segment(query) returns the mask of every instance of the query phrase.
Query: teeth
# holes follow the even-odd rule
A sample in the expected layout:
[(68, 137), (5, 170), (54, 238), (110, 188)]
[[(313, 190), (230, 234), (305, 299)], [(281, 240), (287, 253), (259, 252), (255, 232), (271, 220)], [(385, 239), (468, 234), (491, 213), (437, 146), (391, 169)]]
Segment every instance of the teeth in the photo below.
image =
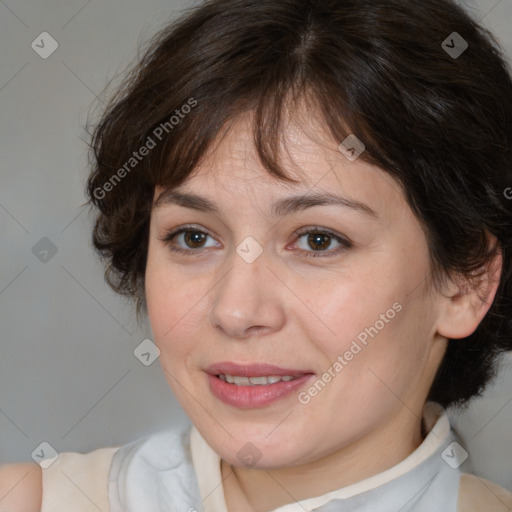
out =
[(223, 381), (237, 385), (248, 386), (273, 384), (281, 381), (290, 381), (296, 378), (292, 376), (268, 376), (252, 377), (234, 376), (226, 374), (221, 374), (217, 376)]
[(243, 377), (233, 376), (233, 383), (237, 385), (249, 385), (250, 383), (250, 381), (248, 377)]
[(268, 378), (263, 376), (261, 377), (250, 377), (249, 380), (251, 384), (261, 385), (268, 384)]

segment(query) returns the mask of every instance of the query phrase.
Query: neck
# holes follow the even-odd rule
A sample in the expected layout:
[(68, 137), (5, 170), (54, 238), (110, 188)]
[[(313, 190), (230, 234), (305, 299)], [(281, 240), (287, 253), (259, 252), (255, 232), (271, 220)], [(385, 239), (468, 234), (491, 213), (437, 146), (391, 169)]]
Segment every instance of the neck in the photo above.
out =
[(399, 463), (416, 450), (423, 440), (421, 417), (415, 417), (408, 409), (403, 408), (401, 414), (388, 423), (362, 437), (355, 442), (343, 447), (323, 458), (298, 466), (269, 469), (253, 469), (230, 466), (222, 459), (221, 466), (226, 503), (229, 511), (260, 512), (268, 512), (288, 503), (303, 500), (354, 484), (388, 469)]

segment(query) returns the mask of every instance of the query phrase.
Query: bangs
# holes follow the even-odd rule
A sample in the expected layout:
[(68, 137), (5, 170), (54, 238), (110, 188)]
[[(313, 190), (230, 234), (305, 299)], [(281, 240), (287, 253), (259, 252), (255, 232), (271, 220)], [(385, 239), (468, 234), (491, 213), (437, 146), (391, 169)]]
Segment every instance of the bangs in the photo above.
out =
[[(230, 103), (201, 100), (191, 97), (197, 104), (192, 112), (188, 114), (172, 129), (162, 135), (162, 125), (165, 133), (165, 118), (150, 128), (151, 132), (146, 137), (161, 138), (151, 157), (147, 159), (144, 171), (150, 186), (170, 190), (180, 185), (194, 174), (195, 170), (202, 166), (206, 158), (213, 153), (226, 135), (242, 117), (250, 119), (253, 145), (261, 166), (272, 176), (285, 182), (300, 183), (286, 172), (282, 157), (284, 146), (284, 132), (289, 123), (293, 122), (301, 126), (314, 124), (315, 129), (331, 142), (334, 149), (354, 131), (343, 118), (333, 113), (333, 109), (339, 112), (342, 108), (348, 118), (354, 117), (352, 112), (347, 112), (346, 104), (333, 107), (330, 94), (321, 95), (308, 84), (296, 80), (290, 83), (270, 82), (250, 91), (243, 90), (226, 94), (231, 99)], [(360, 158), (369, 163), (377, 163), (367, 148)], [(181, 108), (170, 111), (167, 119), (172, 118), (172, 112)], [(344, 98), (339, 94), (339, 102)], [(356, 119), (352, 124), (359, 124)]]

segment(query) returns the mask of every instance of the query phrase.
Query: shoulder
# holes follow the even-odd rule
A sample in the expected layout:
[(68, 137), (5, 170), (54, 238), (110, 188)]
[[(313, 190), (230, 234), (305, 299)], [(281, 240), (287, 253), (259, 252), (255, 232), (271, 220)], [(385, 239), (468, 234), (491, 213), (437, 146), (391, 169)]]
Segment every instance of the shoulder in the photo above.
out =
[(509, 512), (512, 508), (512, 493), (496, 484), (485, 479), (471, 474), (462, 474), (460, 481), (457, 512), (479, 512), (483, 510), (488, 510), (494, 512)]
[(0, 466), (0, 512), (64, 512), (69, 510), (69, 503), (74, 503), (74, 510), (82, 512), (97, 511), (98, 504), (102, 510), (108, 510), (108, 477), (112, 459), (119, 447), (108, 447), (86, 453), (70, 452), (62, 452), (51, 465), (43, 469), (37, 463), (29, 463), (11, 464)]
[(71, 452), (61, 452), (53, 463), (42, 471), (42, 486), (43, 490), (41, 512), (63, 512), (69, 510), (69, 503), (73, 503), (75, 511), (85, 512), (101, 510), (108, 510), (108, 483), (110, 467), (114, 456), (119, 447), (107, 447), (85, 453)]
[[(157, 469), (179, 466), (189, 458), (190, 450), (189, 427), (162, 431), (136, 440), (123, 446), (101, 448), (87, 453), (71, 452), (61, 452), (53, 463), (43, 470), (36, 462), (28, 463), (8, 464), (0, 466), (0, 512), (57, 512), (69, 510), (69, 502), (75, 503), (75, 511), (98, 511), (97, 505), (104, 504), (104, 509), (108, 511), (108, 496), (109, 476), (111, 472), (114, 479), (126, 470), (127, 465), (133, 470), (141, 469), (144, 477), (147, 473), (146, 466)], [(85, 496), (94, 497), (94, 505), (90, 500), (84, 499)]]
[(42, 500), (42, 470), (40, 466), (35, 463), (29, 463), (9, 464), (0, 466), (0, 512), (29, 512), (40, 511)]

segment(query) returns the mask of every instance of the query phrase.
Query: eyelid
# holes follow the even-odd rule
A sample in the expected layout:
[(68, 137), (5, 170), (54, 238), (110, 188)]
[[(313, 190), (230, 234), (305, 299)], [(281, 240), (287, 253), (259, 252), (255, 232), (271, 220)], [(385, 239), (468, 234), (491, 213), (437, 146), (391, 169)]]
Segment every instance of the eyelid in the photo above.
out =
[[(298, 250), (307, 257), (333, 257), (353, 246), (353, 244), (347, 237), (327, 228), (316, 226), (307, 226), (300, 228), (293, 233), (297, 238), (293, 241), (294, 245), (300, 237), (309, 234), (317, 234), (330, 236), (341, 245), (337, 249), (320, 251), (310, 251)], [(187, 224), (178, 227), (167, 232), (160, 240), (166, 244), (174, 252), (182, 253), (190, 255), (200, 254), (205, 250), (209, 249), (209, 247), (191, 248), (183, 249), (185, 248), (171, 246), (171, 241), (184, 232), (192, 231), (202, 233), (214, 239), (215, 237), (206, 229), (201, 226), (193, 224)]]
[(320, 234), (329, 236), (337, 241), (341, 245), (336, 249), (321, 251), (306, 251), (300, 250), (300, 252), (306, 256), (315, 258), (320, 257), (334, 257), (354, 246), (353, 243), (345, 236), (332, 230), (318, 226), (307, 226), (309, 227), (300, 228), (293, 233), (299, 238), (304, 235), (311, 234)]
[[(184, 232), (195, 231), (206, 234), (212, 238), (214, 238), (210, 231), (198, 225), (191, 224), (187, 224), (175, 228), (166, 232), (162, 238), (158, 237), (159, 240), (170, 246), (172, 240)], [(181, 248), (169, 247), (173, 250), (177, 252), (196, 253), (208, 248), (188, 249), (183, 249)]]

